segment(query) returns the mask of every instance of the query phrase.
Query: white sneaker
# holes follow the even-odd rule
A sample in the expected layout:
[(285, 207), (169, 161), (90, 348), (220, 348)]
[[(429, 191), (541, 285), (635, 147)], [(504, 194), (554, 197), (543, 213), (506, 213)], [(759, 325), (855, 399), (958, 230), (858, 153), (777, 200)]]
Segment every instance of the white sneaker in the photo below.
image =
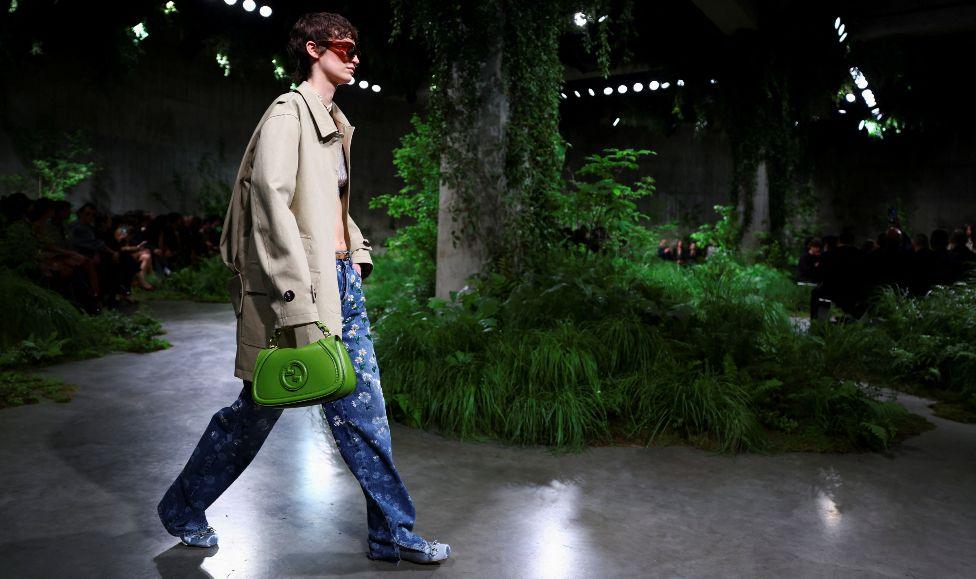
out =
[(419, 564), (425, 564), (438, 563), (448, 558), (451, 552), (450, 544), (441, 544), (436, 540), (428, 542), (426, 550), (417, 550), (400, 547), (400, 558)]

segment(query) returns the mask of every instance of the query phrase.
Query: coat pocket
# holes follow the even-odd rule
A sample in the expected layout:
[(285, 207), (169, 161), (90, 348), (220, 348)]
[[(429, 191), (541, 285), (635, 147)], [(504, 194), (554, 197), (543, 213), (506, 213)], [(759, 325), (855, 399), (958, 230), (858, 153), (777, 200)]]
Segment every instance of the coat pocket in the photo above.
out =
[(268, 346), (268, 341), (274, 331), (276, 324), (276, 317), (270, 303), (268, 293), (247, 290), (242, 297), (241, 314), (240, 322), (242, 325), (241, 340), (244, 344), (264, 348)]
[(236, 317), (240, 317), (241, 313), (242, 301), (244, 293), (243, 276), (239, 274), (235, 274), (229, 278), (225, 284), (225, 286), (228, 292)]
[(320, 273), (320, 268), (318, 264), (314, 243), (310, 234), (300, 234), (309, 269), (313, 279), (317, 276), (315, 274)]

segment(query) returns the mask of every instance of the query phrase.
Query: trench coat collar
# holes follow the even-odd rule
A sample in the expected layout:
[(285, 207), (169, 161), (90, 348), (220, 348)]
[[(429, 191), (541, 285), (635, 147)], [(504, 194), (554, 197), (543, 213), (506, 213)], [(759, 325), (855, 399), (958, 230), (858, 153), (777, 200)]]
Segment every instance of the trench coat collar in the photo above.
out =
[(332, 115), (321, 101), (307, 81), (303, 81), (295, 90), (301, 95), (310, 111), (320, 141), (325, 142), (342, 137), (346, 128), (352, 126), (334, 101)]

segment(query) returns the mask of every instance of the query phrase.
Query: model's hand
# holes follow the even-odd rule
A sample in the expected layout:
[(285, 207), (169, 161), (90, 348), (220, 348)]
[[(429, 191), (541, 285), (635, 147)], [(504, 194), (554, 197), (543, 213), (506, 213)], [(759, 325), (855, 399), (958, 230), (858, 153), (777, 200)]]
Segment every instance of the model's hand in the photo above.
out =
[(353, 267), (360, 279), (362, 278), (361, 269), (361, 265), (357, 263), (353, 263)]

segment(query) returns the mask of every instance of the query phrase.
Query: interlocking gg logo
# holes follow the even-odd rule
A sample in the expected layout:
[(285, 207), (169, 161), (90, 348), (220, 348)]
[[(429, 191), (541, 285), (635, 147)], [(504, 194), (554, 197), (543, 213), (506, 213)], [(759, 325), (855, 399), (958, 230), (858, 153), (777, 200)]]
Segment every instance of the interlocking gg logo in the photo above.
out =
[(286, 365), (282, 367), (279, 378), (281, 383), (284, 388), (290, 391), (296, 391), (302, 388), (306, 383), (308, 379), (308, 371), (304, 363), (297, 359), (289, 361)]

